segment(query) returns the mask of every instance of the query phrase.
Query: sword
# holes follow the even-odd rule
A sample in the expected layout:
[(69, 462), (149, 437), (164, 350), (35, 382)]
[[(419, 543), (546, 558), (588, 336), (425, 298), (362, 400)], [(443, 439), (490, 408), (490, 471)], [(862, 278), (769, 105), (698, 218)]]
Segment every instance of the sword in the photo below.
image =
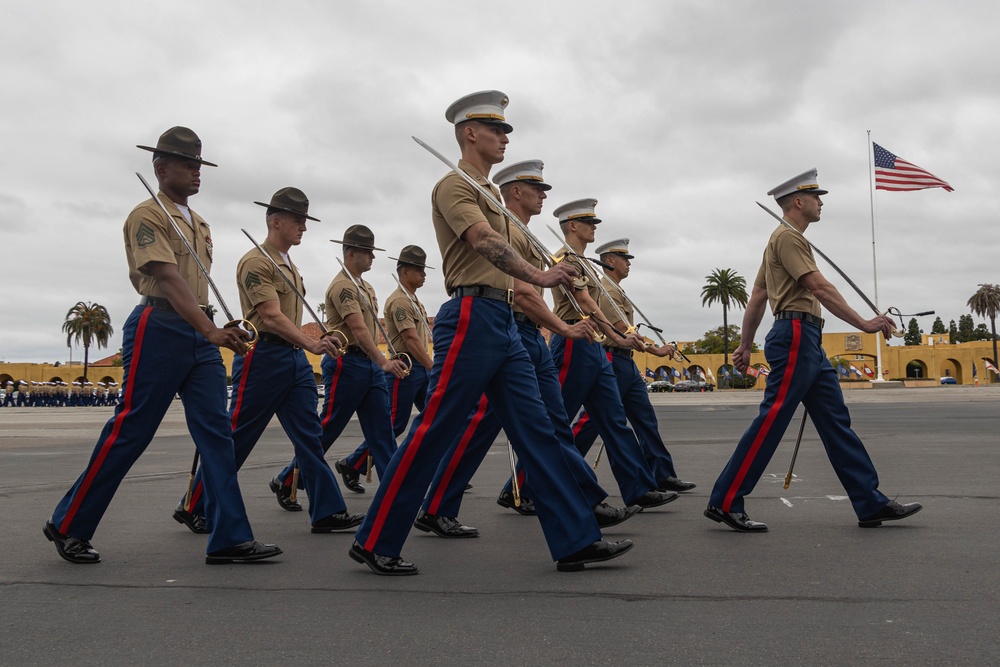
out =
[[(625, 335), (636, 332), (636, 328), (630, 324), (628, 319), (620, 309), (605, 288), (596, 274), (586, 262), (580, 263), (588, 277), (594, 282), (604, 296), (610, 303), (619, 319), (626, 323), (626, 328)], [(546, 226), (549, 230), (559, 241), (566, 254), (574, 255), (585, 260), (590, 259), (575, 252), (572, 248), (567, 245), (562, 237), (550, 226)], [(611, 324), (607, 323), (619, 338), (624, 340), (624, 336)], [(602, 263), (601, 266), (607, 266)]]
[(313, 319), (319, 326), (322, 332), (321, 338), (333, 335), (339, 336), (338, 349), (340, 341), (346, 341), (347, 337), (341, 332), (337, 330), (328, 330), (325, 325), (319, 318), (308, 303), (303, 295), (297, 288), (293, 280), (285, 274), (277, 263), (255, 240), (245, 229), (240, 229), (253, 244), (272, 265), (285, 282), (291, 289), (305, 307)]
[(408, 290), (403, 286), (395, 274), (391, 274), (400, 289), (404, 294), (411, 304), (417, 316), (424, 327), (428, 336), (431, 336), (431, 328), (414, 296), (410, 294)]
[(511, 442), (507, 439), (507, 446), (511, 471), (512, 491), (515, 507), (520, 507), (521, 502), (519, 482), (518, 484), (516, 465), (514, 454)]
[(375, 323), (385, 340), (391, 359), (399, 359), (405, 368), (404, 376), (409, 375), (413, 363), (410, 357), (405, 353), (400, 354), (396, 352), (385, 329), (379, 320), (378, 315), (368, 298), (367, 291), (353, 277), (339, 257), (335, 257), (345, 274), (358, 290), (360, 300), (372, 315)]
[[(847, 274), (824, 253), (803, 235), (800, 231), (759, 202), (756, 202), (760, 207), (786, 227), (801, 235), (815, 252), (819, 255), (848, 283), (869, 307), (873, 310), (876, 315), (881, 316), (886, 314), (879, 310), (877, 307), (857, 285), (849, 278)], [(903, 337), (905, 333), (901, 330), (894, 327), (892, 333), (893, 337)]]
[[(467, 182), (495, 206), (496, 206), (507, 219), (515, 224), (542, 258), (545, 263), (550, 267), (560, 262), (561, 258), (552, 255), (539, 240), (518, 217), (510, 211), (489, 191), (449, 160), (442, 154), (418, 138), (413, 136), (414, 141), (436, 157)], [(578, 312), (583, 320), (591, 316), (583, 312), (572, 293), (564, 286), (560, 285), (560, 289), (570, 302), (571, 306)], [(594, 336), (595, 341), (602, 342), (605, 338), (599, 331)]]
[(803, 415), (795, 445), (793, 451), (793, 453), (789, 468), (784, 479), (783, 489), (788, 489), (793, 475), (793, 469), (805, 427), (808, 414), (804, 407)]
[[(645, 315), (642, 311), (626, 293), (619, 283), (612, 281), (623, 297), (631, 306), (636, 313), (642, 318), (646, 326), (654, 332), (662, 345), (666, 345), (667, 343), (662, 335), (662, 329), (654, 326)], [(686, 356), (682, 354), (672, 342), (671, 344), (674, 348), (674, 352), (671, 356), (671, 359), (677, 362), (685, 361), (689, 361)]]
[(163, 212), (202, 273), (213, 292), (228, 321), (223, 327), (234, 327), (241, 326), (252, 335), (250, 339), (244, 343), (247, 352), (251, 350), (256, 343), (258, 336), (257, 329), (246, 319), (234, 319), (212, 278), (196, 252), (163, 203), (140, 173), (136, 171), (136, 175), (142, 183)]

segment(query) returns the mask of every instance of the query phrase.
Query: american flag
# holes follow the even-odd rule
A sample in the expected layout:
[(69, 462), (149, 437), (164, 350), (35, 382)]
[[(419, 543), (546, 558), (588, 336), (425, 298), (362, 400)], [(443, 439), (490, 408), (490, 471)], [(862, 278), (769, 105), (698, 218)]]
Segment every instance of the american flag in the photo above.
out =
[(983, 357), (985, 368), (996, 374), (1000, 375), (1000, 371), (993, 365), (989, 359)]
[(898, 157), (877, 144), (873, 144), (874, 150), (875, 177), (876, 189), (891, 191), (907, 191), (940, 187), (950, 192), (954, 189), (947, 183), (923, 169)]

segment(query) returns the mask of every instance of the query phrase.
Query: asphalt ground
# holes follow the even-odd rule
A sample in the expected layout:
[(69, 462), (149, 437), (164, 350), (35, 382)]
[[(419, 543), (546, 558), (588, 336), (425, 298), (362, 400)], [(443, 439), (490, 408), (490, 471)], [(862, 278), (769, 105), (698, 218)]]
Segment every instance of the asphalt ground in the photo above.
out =
[[(998, 587), (997, 474), (1000, 469), (1000, 386), (846, 391), (854, 423), (877, 465), (884, 493), (903, 502), (920, 501), (926, 509), (909, 520), (861, 530), (811, 426), (807, 426), (791, 489), (781, 489), (797, 427), (796, 419), (746, 507), (753, 518), (770, 524), (767, 534), (738, 534), (701, 516), (710, 488), (755, 412), (761, 392), (653, 396), (661, 428), (682, 477), (700, 485), (675, 502), (605, 531), (608, 539), (632, 538), (637, 546), (620, 559), (573, 574), (555, 571), (536, 521), (496, 506), (495, 497), (509, 469), (503, 438), (499, 439), (467, 492), (460, 519), (482, 530), (479, 539), (452, 541), (413, 531), (402, 554), (421, 568), (416, 577), (380, 578), (347, 558), (352, 534), (311, 535), (306, 514), (281, 511), (266, 483), (289, 458), (290, 446), (275, 420), (241, 472), (241, 483), (256, 538), (281, 545), (282, 557), (253, 565), (205, 566), (203, 539), (172, 520), (171, 514), (187, 483), (193, 448), (177, 401), (155, 438), (121, 486), (93, 541), (104, 561), (96, 566), (75, 566), (61, 560), (40, 531), (54, 506), (85, 465), (109, 408), (0, 409), (0, 500), (6, 544), (0, 570), (0, 663), (7, 665), (244, 664), (569, 665), (992, 665), (1000, 663)], [(333, 447), (330, 461), (354, 449), (362, 437), (356, 421)], [(613, 504), (622, 504), (605, 462), (597, 472)], [(350, 511), (365, 511), (373, 488), (365, 496), (345, 492)]]

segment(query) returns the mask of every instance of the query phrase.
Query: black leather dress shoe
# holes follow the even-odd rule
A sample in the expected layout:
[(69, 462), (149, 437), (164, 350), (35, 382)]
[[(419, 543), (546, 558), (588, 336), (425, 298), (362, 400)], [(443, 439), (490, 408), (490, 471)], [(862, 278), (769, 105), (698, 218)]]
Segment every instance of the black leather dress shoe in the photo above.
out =
[(376, 574), (387, 576), (404, 576), (418, 574), (418, 569), (414, 564), (407, 562), (398, 557), (391, 557), (381, 556), (363, 549), (356, 540), (349, 551), (349, 556), (355, 561), (366, 565)]
[(58, 553), (64, 560), (76, 564), (95, 564), (100, 562), (100, 555), (92, 546), (89, 541), (65, 536), (59, 532), (51, 521), (47, 521), (43, 529), (43, 533), (49, 541), (54, 542)]
[(414, 527), (424, 532), (430, 532), (444, 538), (472, 538), (479, 537), (479, 532), (477, 528), (462, 525), (456, 518), (427, 514), (421, 511), (414, 523)]
[(360, 473), (352, 468), (348, 463), (346, 459), (342, 459), (335, 462), (334, 467), (336, 471), (341, 475), (344, 485), (353, 492), (361, 494), (365, 493), (365, 488), (360, 482)]
[(514, 498), (512, 493), (505, 490), (500, 493), (496, 503), (503, 507), (511, 509), (522, 515), (529, 516), (536, 515), (536, 511), (532, 500), (527, 498), (521, 498), (519, 506), (515, 505)]
[(354, 528), (360, 525), (365, 518), (365, 514), (350, 514), (347, 510), (330, 515), (312, 524), (311, 533), (330, 533), (336, 531)]
[(184, 509), (183, 503), (179, 503), (172, 517), (178, 522), (188, 527), (193, 533), (200, 534), (209, 534), (204, 517), (196, 515)]
[(640, 512), (643, 509), (637, 505), (631, 505), (621, 509), (615, 508), (603, 501), (593, 508), (594, 514), (599, 527), (603, 528), (613, 526), (622, 523)]
[(276, 477), (269, 482), (269, 488), (276, 496), (279, 506), (288, 511), (295, 512), (299, 512), (303, 510), (302, 506), (296, 501), (290, 499), (290, 490), (280, 483)]
[(725, 512), (713, 506), (708, 506), (704, 513), (705, 516), (716, 522), (724, 523), (739, 532), (766, 532), (768, 529), (767, 525), (761, 522), (752, 521), (746, 513), (729, 512)]
[(697, 485), (694, 483), (681, 480), (676, 477), (669, 477), (658, 484), (658, 490), (665, 491), (684, 492), (694, 489)]
[(256, 541), (249, 541), (238, 545), (206, 554), (206, 564), (230, 564), (250, 562), (270, 558), (281, 554), (282, 550), (274, 544), (266, 544)]
[(671, 491), (664, 491), (654, 490), (646, 493), (635, 501), (634, 505), (640, 506), (642, 509), (658, 507), (674, 501), (679, 497), (678, 493)]
[(624, 554), (634, 546), (631, 540), (626, 539), (621, 541), (611, 542), (602, 539), (592, 543), (580, 551), (557, 561), (557, 570), (565, 572), (583, 570), (585, 564), (610, 560)]
[(888, 504), (875, 514), (858, 521), (860, 527), (877, 527), (884, 521), (892, 521), (906, 518), (914, 514), (922, 509), (922, 505), (918, 503), (901, 504), (891, 499)]
[(473, 486), (471, 483), (468, 483), (465, 488), (464, 491), (472, 490)]

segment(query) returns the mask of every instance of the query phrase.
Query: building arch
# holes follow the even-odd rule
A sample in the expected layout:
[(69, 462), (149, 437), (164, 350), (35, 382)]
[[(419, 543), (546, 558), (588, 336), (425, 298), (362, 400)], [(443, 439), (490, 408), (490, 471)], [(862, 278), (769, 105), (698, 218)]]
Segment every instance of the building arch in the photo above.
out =
[(63, 382), (63, 379), (59, 376), (53, 376), (47, 381), (50, 383), (59, 383)]
[(110, 384), (115, 382), (115, 378), (110, 376), (103, 376), (98, 382), (102, 382), (106, 385), (110, 385)]
[(958, 384), (964, 384), (964, 377), (963, 366), (957, 359), (949, 357), (942, 362), (940, 368), (940, 376), (944, 377), (949, 376), (955, 377)]
[(920, 358), (914, 358), (907, 363), (905, 369), (905, 378), (928, 378), (932, 377), (928, 369), (928, 364)]
[(0, 388), (5, 388), (7, 383), (8, 382), (12, 382), (15, 386), (17, 383), (13, 377), (8, 374), (4, 373), (5, 374), (0, 374)]

